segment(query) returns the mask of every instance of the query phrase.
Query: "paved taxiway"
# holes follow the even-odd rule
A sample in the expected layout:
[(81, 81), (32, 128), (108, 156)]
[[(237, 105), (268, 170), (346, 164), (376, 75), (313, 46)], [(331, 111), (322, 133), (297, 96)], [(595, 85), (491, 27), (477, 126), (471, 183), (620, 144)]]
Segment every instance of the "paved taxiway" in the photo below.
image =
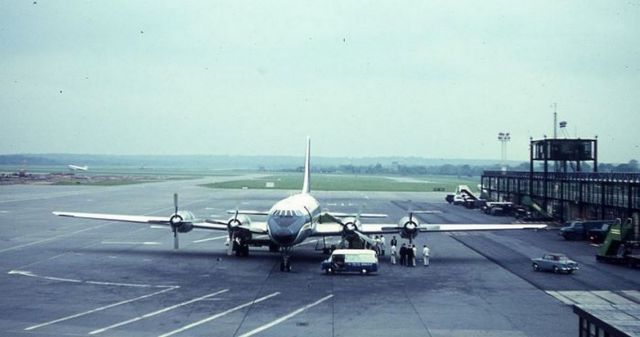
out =
[[(279, 272), (279, 255), (268, 253), (266, 248), (253, 249), (249, 258), (227, 257), (223, 232), (194, 231), (180, 236), (181, 250), (173, 251), (171, 230), (133, 224), (59, 218), (50, 214), (54, 210), (164, 215), (172, 212), (172, 192), (180, 193), (180, 206), (202, 216), (223, 215), (225, 210), (235, 208), (263, 209), (290, 193), (286, 191), (214, 190), (196, 186), (204, 181), (175, 181), (158, 183), (108, 187), (70, 186), (3, 186), (0, 190), (0, 336), (415, 336), (577, 336), (577, 318), (567, 303), (609, 303), (640, 302), (640, 282), (636, 270), (596, 263), (593, 257), (595, 249), (584, 242), (565, 242), (552, 231), (522, 231), (419, 235), (417, 245), (427, 244), (433, 249), (430, 268), (393, 266), (384, 258), (378, 276), (341, 275), (325, 276), (318, 267), (323, 257), (314, 251), (314, 242), (297, 247), (293, 259), (293, 273)], [(509, 218), (487, 216), (477, 211), (446, 204), (441, 193), (316, 192), (315, 196), (329, 209), (340, 211), (355, 210), (363, 202), (369, 212), (387, 212), (394, 223), (402, 215), (408, 198), (420, 207), (444, 212), (421, 217), (432, 222), (465, 223), (509, 222)], [(583, 268), (573, 276), (531, 272), (529, 259), (547, 251), (564, 252), (579, 262)]]

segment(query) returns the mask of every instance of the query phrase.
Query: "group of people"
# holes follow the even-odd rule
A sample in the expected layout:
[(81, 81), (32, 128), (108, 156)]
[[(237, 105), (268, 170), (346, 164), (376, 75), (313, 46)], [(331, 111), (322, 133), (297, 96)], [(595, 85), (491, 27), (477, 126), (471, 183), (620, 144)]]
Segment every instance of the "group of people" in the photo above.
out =
[[(400, 265), (412, 267), (416, 267), (417, 248), (415, 244), (411, 244), (403, 243), (399, 249), (397, 248), (398, 242), (395, 236), (393, 236), (390, 242), (390, 259), (392, 264), (397, 264), (398, 254), (400, 258)], [(375, 245), (369, 246), (377, 252), (378, 256), (385, 256), (385, 239), (383, 235), (377, 235), (374, 237)], [(430, 263), (429, 259), (430, 255), (430, 250), (426, 243), (423, 247), (422, 252), (423, 263), (426, 268)]]
[[(415, 244), (409, 244), (403, 243), (398, 252), (397, 245), (397, 240), (394, 235), (390, 242), (391, 246), (391, 250), (390, 255), (391, 263), (395, 265), (397, 262), (397, 256), (399, 252), (400, 258), (400, 265), (411, 267), (416, 267), (416, 261), (417, 249)], [(429, 262), (430, 250), (426, 244), (425, 244), (422, 251), (423, 263), (425, 267), (429, 266), (430, 260)]]

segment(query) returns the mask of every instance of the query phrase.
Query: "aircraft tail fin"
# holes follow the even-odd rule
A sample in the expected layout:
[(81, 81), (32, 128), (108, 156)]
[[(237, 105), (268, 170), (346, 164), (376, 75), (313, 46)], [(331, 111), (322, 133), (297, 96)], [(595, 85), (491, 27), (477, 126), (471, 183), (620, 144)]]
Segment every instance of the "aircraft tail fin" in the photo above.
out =
[(307, 137), (307, 141), (305, 157), (304, 176), (303, 184), (302, 193), (310, 193), (310, 137)]

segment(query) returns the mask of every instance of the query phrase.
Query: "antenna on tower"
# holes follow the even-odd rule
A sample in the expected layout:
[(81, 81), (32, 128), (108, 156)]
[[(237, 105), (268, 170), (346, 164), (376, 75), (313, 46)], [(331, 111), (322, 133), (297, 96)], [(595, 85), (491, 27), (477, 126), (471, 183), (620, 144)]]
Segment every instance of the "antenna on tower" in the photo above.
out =
[(553, 103), (554, 113), (554, 137), (552, 138), (556, 139), (557, 137), (557, 125), (558, 127), (557, 118), (557, 103)]

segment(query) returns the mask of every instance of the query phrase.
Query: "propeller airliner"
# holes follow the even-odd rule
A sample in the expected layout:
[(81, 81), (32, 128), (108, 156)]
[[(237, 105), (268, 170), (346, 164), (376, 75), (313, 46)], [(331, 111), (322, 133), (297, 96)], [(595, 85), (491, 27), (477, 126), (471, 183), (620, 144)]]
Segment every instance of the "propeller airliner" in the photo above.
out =
[[(280, 271), (291, 271), (290, 257), (295, 246), (303, 242), (310, 237), (332, 237), (337, 236), (350, 241), (358, 238), (371, 244), (376, 244), (369, 236), (375, 234), (399, 234), (403, 239), (414, 240), (419, 232), (443, 232), (466, 231), (532, 229), (546, 228), (545, 224), (421, 224), (414, 215), (431, 211), (411, 211), (397, 223), (389, 224), (373, 224), (363, 223), (360, 219), (385, 218), (387, 214), (363, 213), (343, 213), (323, 211), (319, 202), (311, 195), (310, 166), (310, 137), (306, 145), (303, 186), (301, 192), (276, 202), (268, 211), (238, 210), (228, 211), (232, 216), (227, 220), (211, 219), (198, 219), (191, 212), (178, 209), (178, 196), (174, 193), (174, 213), (167, 217), (69, 212), (54, 211), (54, 215), (67, 217), (161, 225), (170, 226), (174, 237), (174, 248), (179, 249), (178, 233), (186, 233), (195, 228), (212, 230), (227, 231), (229, 236), (228, 255), (249, 256), (249, 246), (268, 246), (270, 251), (281, 253)], [(251, 216), (266, 216), (266, 221), (252, 221)]]
[(72, 171), (88, 171), (88, 166), (68, 165), (68, 169)]

